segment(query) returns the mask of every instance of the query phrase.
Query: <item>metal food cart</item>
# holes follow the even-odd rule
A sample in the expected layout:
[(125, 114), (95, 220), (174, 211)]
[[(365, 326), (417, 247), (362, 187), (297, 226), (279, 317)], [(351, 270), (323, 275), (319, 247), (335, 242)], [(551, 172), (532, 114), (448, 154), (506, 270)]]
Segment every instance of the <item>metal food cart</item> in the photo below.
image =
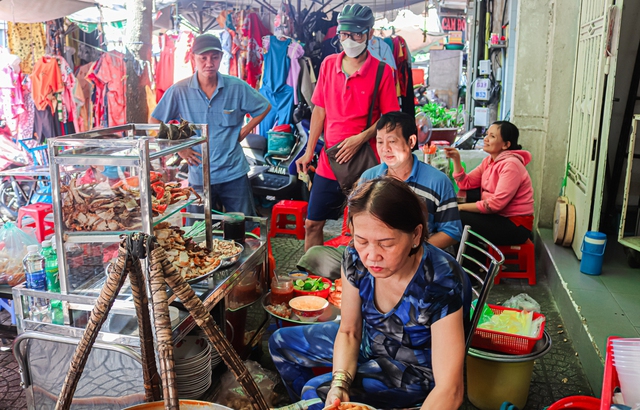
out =
[[(53, 408), (58, 396), (75, 349), (106, 278), (106, 267), (119, 243), (121, 234), (132, 232), (126, 229), (93, 231), (72, 230), (68, 227), (69, 217), (63, 211), (63, 191), (70, 195), (67, 187), (90, 168), (95, 172), (102, 167), (114, 167), (121, 177), (137, 177), (139, 182), (139, 222), (136, 231), (152, 234), (154, 225), (167, 220), (181, 220), (184, 214), (177, 214), (195, 200), (194, 196), (170, 206), (159, 216), (153, 217), (150, 184), (151, 170), (163, 168), (167, 156), (189, 147), (208, 152), (207, 125), (196, 125), (196, 137), (175, 141), (155, 139), (149, 132), (158, 130), (158, 125), (130, 124), (49, 140), (50, 165), (61, 294), (29, 289), (22, 285), (13, 288), (18, 334), (13, 351), (20, 366), (22, 386), (26, 389), (28, 409)], [(72, 409), (119, 409), (145, 400), (136, 314), (128, 281), (118, 296), (92, 350), (74, 398)], [(246, 217), (260, 226), (261, 237), (246, 239), (243, 252), (235, 264), (197, 279), (191, 285), (195, 292), (223, 329), (227, 329), (227, 337), (236, 341), (233, 346), (243, 354), (260, 340), (268, 317), (258, 302), (267, 287), (266, 218)], [(50, 318), (30, 317), (30, 303), (37, 298), (62, 301), (64, 324), (52, 324)], [(203, 155), (204, 187), (203, 200), (207, 247), (211, 246), (213, 236), (211, 211), (209, 205), (209, 172), (208, 155)], [(179, 310), (179, 318), (171, 324), (174, 345), (195, 327), (195, 320), (184, 310)], [(249, 314), (253, 320), (246, 328), (242, 319)], [(180, 302), (171, 297), (169, 301), (180, 307)]]

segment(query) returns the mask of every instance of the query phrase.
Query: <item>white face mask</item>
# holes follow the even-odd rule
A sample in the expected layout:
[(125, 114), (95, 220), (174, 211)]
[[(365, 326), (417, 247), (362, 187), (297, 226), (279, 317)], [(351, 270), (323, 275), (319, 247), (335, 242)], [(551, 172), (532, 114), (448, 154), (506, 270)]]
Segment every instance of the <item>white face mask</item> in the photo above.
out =
[(367, 47), (367, 41), (359, 43), (350, 38), (349, 38), (341, 42), (342, 47), (346, 55), (351, 58), (355, 58), (359, 56)]

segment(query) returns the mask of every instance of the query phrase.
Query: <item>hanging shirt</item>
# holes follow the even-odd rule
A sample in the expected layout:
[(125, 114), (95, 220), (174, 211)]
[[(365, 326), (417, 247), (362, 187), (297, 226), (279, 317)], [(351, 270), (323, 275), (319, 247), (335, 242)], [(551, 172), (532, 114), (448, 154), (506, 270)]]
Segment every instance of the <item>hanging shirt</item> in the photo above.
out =
[(63, 92), (64, 87), (58, 62), (56, 58), (44, 56), (40, 59), (33, 68), (33, 72), (31, 76), (32, 88), (32, 94), (36, 108), (39, 110), (43, 110), (48, 107), (53, 113), (58, 102), (55, 94)]
[(393, 51), (389, 46), (383, 39), (379, 37), (373, 36), (371, 40), (368, 43), (368, 50), (371, 54), (373, 56), (379, 60), (384, 62), (391, 66), (395, 71), (397, 67), (394, 58)]
[(249, 13), (244, 20), (242, 28), (242, 33), (246, 41), (246, 75), (245, 80), (251, 87), (256, 88), (258, 85), (258, 80), (262, 72), (262, 66), (263, 56), (261, 52), (263, 47), (262, 38), (267, 35), (271, 34), (261, 21), (259, 16), (255, 13)]
[(89, 71), (93, 63), (88, 63), (78, 68), (74, 90), (74, 100), (76, 104), (75, 117), (76, 121), (74, 123), (77, 132), (84, 132), (91, 129), (90, 119), (91, 107), (91, 97), (93, 90), (93, 83), (86, 78)]
[(232, 43), (232, 39), (231, 35), (227, 30), (223, 30), (220, 34), (220, 38), (222, 49), (223, 54), (219, 70), (222, 74), (229, 75), (232, 55), (231, 53)]
[(46, 42), (44, 30), (42, 23), (13, 23), (9, 21), (7, 24), (7, 32), (8, 46), (11, 53), (17, 55), (21, 60), (21, 71), (25, 74), (31, 74), (34, 66), (45, 54), (45, 50)]
[(156, 102), (160, 100), (165, 91), (174, 83), (174, 68), (175, 60), (174, 56), (176, 47), (175, 42), (175, 37), (166, 34), (158, 37), (160, 43), (161, 51), (156, 67), (155, 74), (156, 96)]
[[(22, 89), (22, 76), (19, 70), (19, 59), (17, 56), (4, 52), (0, 53), (0, 117), (4, 118), (13, 135), (15, 135), (17, 128), (18, 117), (25, 111), (23, 94)], [(19, 71), (14, 70), (15, 66)]]
[(289, 46), (288, 51), (288, 56), (291, 60), (291, 64), (287, 78), (287, 84), (293, 88), (294, 96), (294, 104), (298, 104), (298, 86), (301, 68), (299, 60), (304, 54), (304, 50), (302, 46), (297, 42), (293, 41)]
[(35, 114), (35, 106), (32, 98), (31, 89), (31, 83), (28, 75), (23, 77), (22, 84), (22, 89), (24, 101), (24, 112), (19, 115), (17, 122), (17, 131), (16, 136), (19, 140), (32, 138), (33, 134)]
[(96, 76), (106, 85), (107, 89), (108, 126), (113, 126), (126, 124), (126, 68), (123, 54), (116, 51), (112, 51), (101, 56), (102, 63), (98, 71), (96, 71)]

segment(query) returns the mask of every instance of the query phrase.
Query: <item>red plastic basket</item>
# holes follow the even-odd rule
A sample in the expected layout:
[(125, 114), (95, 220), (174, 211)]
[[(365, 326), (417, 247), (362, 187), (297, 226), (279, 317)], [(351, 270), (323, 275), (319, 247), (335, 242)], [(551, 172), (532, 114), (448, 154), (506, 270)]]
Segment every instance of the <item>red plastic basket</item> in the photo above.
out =
[(609, 410), (611, 406), (614, 392), (617, 387), (619, 387), (619, 382), (617, 372), (615, 367), (613, 364), (613, 347), (612, 340), (620, 338), (616, 336), (612, 336), (607, 339), (606, 354), (603, 379), (603, 384), (601, 394), (601, 401), (600, 410)]
[[(539, 333), (536, 337), (529, 337), (491, 330), (486, 329), (476, 328), (475, 332), (472, 339), (471, 346), (476, 348), (517, 355), (529, 354), (535, 345), (543, 336), (546, 319), (541, 313), (534, 312), (532, 319), (543, 318)], [(509, 310), (514, 311), (520, 310), (487, 304), (488, 307), (496, 314)]]

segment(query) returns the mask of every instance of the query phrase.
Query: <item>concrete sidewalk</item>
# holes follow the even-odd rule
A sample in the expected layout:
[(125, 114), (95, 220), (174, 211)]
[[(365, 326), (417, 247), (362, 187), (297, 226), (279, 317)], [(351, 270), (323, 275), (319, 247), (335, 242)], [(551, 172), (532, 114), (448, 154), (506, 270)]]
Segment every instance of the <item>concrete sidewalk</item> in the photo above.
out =
[[(565, 331), (564, 324), (545, 278), (538, 276), (538, 285), (530, 287), (522, 280), (503, 280), (501, 284), (494, 286), (489, 298), (490, 303), (498, 304), (519, 293), (527, 293), (540, 303), (542, 312), (547, 318), (546, 328), (552, 339), (553, 345), (551, 352), (535, 363), (528, 401), (524, 410), (535, 410), (542, 409), (564, 397), (575, 395), (599, 395), (600, 391), (592, 392), (569, 334)], [(26, 404), (17, 369), (17, 365), (10, 351), (0, 350), (0, 409), (26, 409)], [(290, 237), (277, 237), (272, 240), (272, 245), (278, 272), (288, 272), (295, 269), (295, 264), (304, 252), (303, 241)], [(267, 368), (274, 369), (267, 352), (260, 361)], [(328, 226), (329, 234), (339, 232), (340, 224), (336, 222)], [(0, 319), (4, 324), (9, 318), (7, 312), (1, 311)], [(472, 405), (466, 402), (462, 409), (476, 409)], [(281, 404), (287, 404), (288, 398), (283, 395)], [(269, 335), (265, 335), (266, 341)]]

